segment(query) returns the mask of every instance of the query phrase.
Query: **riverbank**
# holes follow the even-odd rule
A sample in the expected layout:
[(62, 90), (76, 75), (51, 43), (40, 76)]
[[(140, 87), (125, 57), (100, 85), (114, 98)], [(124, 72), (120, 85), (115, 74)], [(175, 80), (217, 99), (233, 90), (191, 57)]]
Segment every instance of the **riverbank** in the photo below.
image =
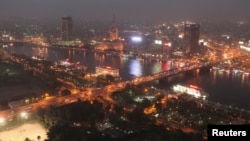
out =
[(38, 96), (44, 93), (44, 91), (48, 89), (48, 87), (42, 82), (41, 81), (22, 69), (22, 68), (10, 61), (2, 61), (4, 62), (0, 62), (0, 91), (1, 91), (0, 95), (1, 109), (3, 109), (7, 107), (6, 102), (8, 102), (12, 100), (17, 100), (23, 97), (32, 96)]

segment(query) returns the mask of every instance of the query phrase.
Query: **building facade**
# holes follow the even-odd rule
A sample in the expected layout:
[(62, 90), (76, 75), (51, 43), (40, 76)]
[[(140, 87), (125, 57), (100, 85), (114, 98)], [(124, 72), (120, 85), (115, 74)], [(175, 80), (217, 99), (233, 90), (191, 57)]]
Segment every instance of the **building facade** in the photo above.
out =
[(113, 17), (113, 22), (109, 29), (109, 32), (108, 30), (109, 35), (107, 39), (102, 40), (102, 43), (98, 46), (97, 47), (96, 46), (97, 50), (103, 50), (101, 51), (108, 50), (115, 50), (121, 52), (123, 51), (124, 44), (124, 40), (121, 40), (119, 37), (119, 32), (118, 27), (115, 22), (115, 17)]
[(200, 48), (199, 50), (199, 39), (200, 29), (200, 25), (198, 24), (185, 24), (184, 27), (184, 47), (185, 53), (189, 55), (190, 54), (194, 53), (199, 52)]
[(119, 69), (112, 68), (107, 66), (105, 67), (101, 66), (97, 66), (99, 67), (96, 67), (96, 74), (99, 75), (112, 75), (114, 77), (119, 77)]
[(73, 39), (73, 22), (72, 17), (68, 16), (64, 16), (66, 17), (62, 17), (61, 20), (61, 40), (66, 41), (72, 41)]
[(115, 22), (115, 16), (113, 16), (113, 22), (109, 30), (109, 39), (110, 41), (114, 41), (119, 39), (118, 31), (118, 27)]

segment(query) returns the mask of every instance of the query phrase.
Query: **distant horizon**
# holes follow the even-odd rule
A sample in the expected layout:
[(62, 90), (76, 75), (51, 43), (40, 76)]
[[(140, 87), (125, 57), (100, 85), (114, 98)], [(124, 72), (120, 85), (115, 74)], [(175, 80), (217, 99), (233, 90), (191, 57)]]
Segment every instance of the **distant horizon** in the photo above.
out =
[[(200, 20), (183, 19), (169, 20), (155, 21), (147, 21), (143, 22), (133, 21), (123, 21), (118, 18), (120, 17), (116, 18), (116, 23), (119, 24), (128, 24), (126, 23), (133, 24), (154, 24), (171, 23), (169, 24), (184, 22), (204, 23), (210, 23), (214, 24), (227, 23), (229, 24), (242, 22), (246, 24), (250, 24), (250, 20), (241, 19), (237, 20), (237, 19), (215, 21), (205, 20), (206, 19)], [(34, 17), (17, 17), (17, 16), (1, 18), (0, 19), (1, 22), (12, 21), (21, 22), (30, 22), (38, 20), (40, 24), (41, 23), (47, 23), (45, 22), (53, 23), (57, 24), (60, 23), (62, 17), (66, 15), (61, 15), (63, 16), (61, 16), (56, 18), (51, 19), (53, 18)], [(70, 15), (67, 15), (68, 16), (72, 17), (74, 23), (94, 23), (98, 22), (103, 24), (107, 24), (112, 23), (112, 15), (111, 15), (105, 19), (91, 19), (75, 17)]]
[(134, 1), (130, 0), (93, 0), (89, 1), (83, 0), (52, 0), (28, 0), (24, 1), (16, 0), (2, 0), (0, 7), (1, 10), (0, 15), (0, 20), (2, 20), (11, 17), (19, 17), (32, 18), (36, 17), (40, 19), (49, 21), (59, 19), (63, 16), (68, 15), (72, 17), (76, 20), (97, 21), (112, 21), (112, 17), (115, 13), (117, 22), (126, 23), (126, 22), (133, 23), (160, 23), (165, 21), (169, 21), (173, 22), (178, 21), (183, 21), (187, 20), (196, 21), (223, 22), (224, 21), (238, 21), (242, 20), (246, 21), (250, 21), (250, 17), (247, 15), (250, 11), (248, 7), (250, 4), (250, 0), (211, 0), (207, 1), (195, 0), (189, 0), (185, 1), (181, 0), (178, 1), (174, 0), (160, 0), (156, 1), (148, 0), (138, 0)]

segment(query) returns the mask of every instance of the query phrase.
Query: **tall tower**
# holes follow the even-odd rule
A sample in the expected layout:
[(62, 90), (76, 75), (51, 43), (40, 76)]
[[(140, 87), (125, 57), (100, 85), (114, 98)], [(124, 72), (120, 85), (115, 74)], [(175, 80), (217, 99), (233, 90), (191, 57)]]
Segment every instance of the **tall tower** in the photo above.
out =
[(62, 17), (61, 20), (61, 39), (64, 41), (69, 41), (73, 40), (73, 22), (72, 17), (68, 16), (64, 16), (66, 17)]
[(194, 53), (199, 51), (199, 41), (200, 25), (198, 24), (185, 24), (184, 27), (184, 47), (186, 54)]
[(118, 27), (115, 22), (115, 16), (113, 16), (113, 22), (109, 30), (109, 40), (112, 41), (117, 40), (119, 38), (118, 33)]

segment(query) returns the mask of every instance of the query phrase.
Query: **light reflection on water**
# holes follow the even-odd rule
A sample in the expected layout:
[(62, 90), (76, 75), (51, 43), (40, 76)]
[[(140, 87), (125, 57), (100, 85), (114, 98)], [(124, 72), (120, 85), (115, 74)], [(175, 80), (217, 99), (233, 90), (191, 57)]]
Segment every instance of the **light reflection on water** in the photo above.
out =
[(250, 88), (249, 79), (250, 79), (249, 75), (222, 72), (218, 71), (210, 71), (210, 72), (203, 74), (201, 74), (198, 76), (190, 78), (186, 81), (184, 82), (189, 83), (191, 83), (198, 86), (202, 87), (208, 94), (209, 92), (209, 100), (216, 101), (221, 103), (231, 105), (235, 105), (244, 108), (250, 109), (249, 101), (250, 99)]
[[(45, 48), (45, 55), (49, 61), (62, 60), (68, 58), (73, 61), (80, 61), (84, 65), (88, 66), (90, 72), (95, 72), (95, 66), (109, 66), (115, 68), (119, 68), (121, 77), (126, 80), (131, 78), (131, 75), (140, 76), (147, 75), (169, 69), (173, 66), (167, 62), (163, 62), (148, 60), (147, 62), (146, 60), (142, 61), (136, 58), (118, 57), (109, 56), (104, 54), (99, 54), (91, 52), (87, 52), (79, 50), (71, 51), (65, 49), (51, 48), (47, 47), (49, 48)], [(177, 78), (179, 80), (175, 83), (188, 83), (196, 85), (203, 88), (210, 95), (209, 99), (213, 101), (217, 101), (221, 103), (236, 105), (246, 108), (250, 109), (249, 101), (250, 99), (250, 92), (249, 75), (244, 76), (239, 74), (210, 71), (205, 73), (197, 74), (200, 72), (194, 72), (195, 75), (191, 76), (187, 76), (181, 73)], [(23, 46), (15, 46), (8, 49), (11, 53), (23, 54), (30, 57), (37, 55), (38, 51), (35, 48)], [(169, 85), (168, 81), (167, 83), (163, 85)]]
[(162, 62), (151, 60), (143, 60), (139, 58), (130, 57), (118, 56), (113, 56), (109, 55), (90, 52), (85, 51), (81, 50), (66, 49), (60, 48), (45, 47), (45, 48), (36, 47), (24, 46), (14, 46), (8, 49), (11, 53), (23, 54), (29, 57), (40, 55), (38, 50), (44, 50), (44, 54), (43, 54), (46, 58), (47, 60), (52, 61), (64, 60), (68, 58), (70, 60), (73, 62), (78, 62), (78, 61), (83, 65), (87, 66), (89, 68), (89, 72), (94, 73), (95, 71), (95, 66), (109, 66), (114, 68), (118, 68), (120, 71), (120, 75), (124, 80), (131, 79), (131, 75), (135, 77), (139, 77), (145, 75), (161, 72), (162, 70), (166, 70), (171, 68), (171, 67), (168, 62)]
[(135, 77), (140, 77), (142, 74), (142, 68), (141, 64), (138, 60), (134, 59), (133, 59), (131, 60), (130, 61), (130, 72), (129, 70), (130, 75), (137, 76)]

